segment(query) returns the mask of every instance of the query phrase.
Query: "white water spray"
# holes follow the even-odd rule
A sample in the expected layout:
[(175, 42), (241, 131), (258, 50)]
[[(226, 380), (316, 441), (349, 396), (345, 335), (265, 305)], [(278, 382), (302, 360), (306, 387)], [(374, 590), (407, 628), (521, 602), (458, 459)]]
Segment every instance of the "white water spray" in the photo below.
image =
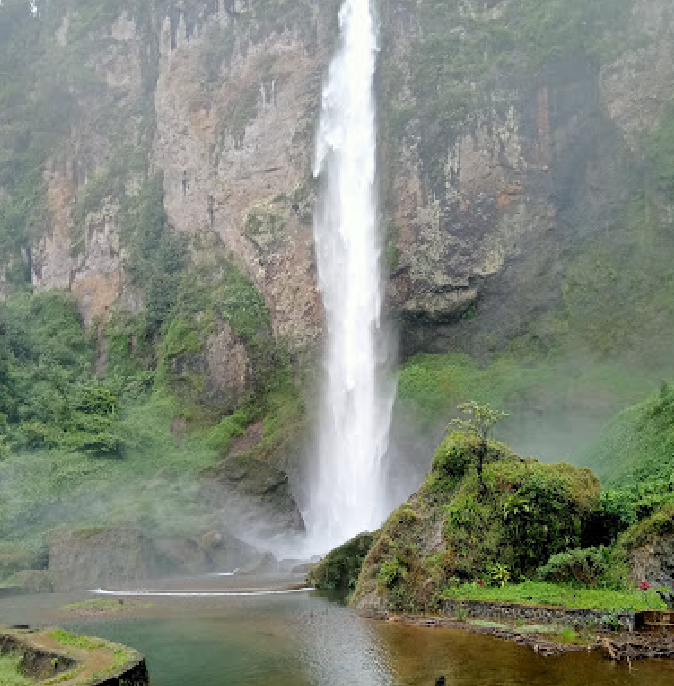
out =
[(308, 518), (312, 543), (326, 550), (361, 532), (377, 528), (386, 514), (383, 460), (387, 447), (394, 388), (387, 382), (386, 367), (388, 356), (386, 336), (381, 325), (382, 291), (375, 183), (376, 165), (376, 136), (373, 85), (378, 45), (371, 0), (345, 0), (339, 16), (342, 44), (329, 69), (328, 78), (324, 86), (314, 174), (322, 180), (322, 192), (314, 223), (319, 282), (327, 317), (326, 375), (322, 397), (317, 466)]

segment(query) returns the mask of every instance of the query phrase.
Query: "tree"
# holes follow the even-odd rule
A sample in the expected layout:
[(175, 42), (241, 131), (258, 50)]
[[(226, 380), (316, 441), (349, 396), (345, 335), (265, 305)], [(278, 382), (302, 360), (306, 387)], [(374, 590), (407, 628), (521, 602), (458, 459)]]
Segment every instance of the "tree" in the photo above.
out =
[(483, 493), (485, 489), (483, 478), (484, 461), (487, 453), (487, 442), (490, 430), (496, 422), (508, 415), (501, 411), (493, 409), (489, 403), (482, 405), (473, 400), (458, 406), (459, 411), (463, 413), (464, 417), (457, 417), (450, 422), (450, 426), (466, 433), (474, 435), (478, 439), (477, 456), (477, 464), (478, 480)]

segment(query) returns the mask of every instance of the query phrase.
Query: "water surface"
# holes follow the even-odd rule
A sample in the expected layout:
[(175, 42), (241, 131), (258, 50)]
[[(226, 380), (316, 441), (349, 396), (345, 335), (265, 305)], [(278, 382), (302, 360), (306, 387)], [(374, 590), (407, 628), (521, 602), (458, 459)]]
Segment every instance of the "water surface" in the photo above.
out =
[[(152, 686), (243, 686), (270, 684), (277, 686), (433, 686), (436, 677), (445, 674), (449, 686), (672, 686), (674, 682), (674, 661), (647, 661), (635, 663), (631, 673), (625, 665), (616, 665), (596, 654), (583, 652), (544, 658), (530, 649), (487, 636), (470, 634), (452, 629), (419, 627), (361, 619), (336, 601), (315, 592), (283, 595), (185, 598), (167, 597), (152, 598), (153, 606), (134, 617), (75, 618), (57, 608), (86, 594), (52, 595), (0, 599), (0, 623), (61, 624), (69, 629), (129, 644), (146, 654)], [(212, 580), (203, 580), (198, 584), (201, 591), (215, 586)], [(219, 588), (232, 586), (233, 582), (217, 582)], [(161, 590), (177, 590), (175, 585), (164, 585)]]

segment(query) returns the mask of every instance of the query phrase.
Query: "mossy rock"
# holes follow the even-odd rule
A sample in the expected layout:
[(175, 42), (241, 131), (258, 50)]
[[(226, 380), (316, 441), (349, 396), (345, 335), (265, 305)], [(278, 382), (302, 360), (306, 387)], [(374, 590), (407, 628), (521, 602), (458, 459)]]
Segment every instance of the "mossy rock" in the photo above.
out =
[(645, 582), (656, 587), (664, 587), (671, 591), (674, 574), (674, 503), (668, 503), (650, 517), (632, 526), (619, 537), (614, 553), (614, 565), (616, 569), (623, 572), (623, 579), (632, 584), (638, 584)]
[(363, 532), (330, 552), (311, 568), (308, 579), (310, 583), (318, 589), (327, 590), (353, 590), (356, 585), (363, 563), (367, 554), (372, 546), (377, 534), (368, 532)]
[[(531, 458), (521, 458), (502, 444), (491, 440), (483, 447), (477, 437), (454, 432), (446, 438), (436, 452), (432, 470), (416, 494), (389, 516), (365, 559), (351, 603), (362, 609), (387, 609), (417, 611), (436, 609), (442, 589), (453, 579), (476, 579), (490, 575), (494, 568), (505, 569), (510, 577), (517, 578), (531, 574), (554, 554), (581, 545), (585, 531), (599, 507), (599, 483), (589, 470), (575, 468), (567, 464), (545, 465)], [(482, 477), (477, 474), (477, 450), (482, 450), (485, 457)]]
[(0, 542), (0, 579), (8, 577), (20, 571), (46, 566), (46, 556), (19, 543), (9, 542)]
[(50, 593), (54, 590), (53, 580), (51, 574), (45, 570), (24, 570), (14, 574), (10, 577), (2, 584), (1, 588), (12, 589), (13, 592), (29, 594)]

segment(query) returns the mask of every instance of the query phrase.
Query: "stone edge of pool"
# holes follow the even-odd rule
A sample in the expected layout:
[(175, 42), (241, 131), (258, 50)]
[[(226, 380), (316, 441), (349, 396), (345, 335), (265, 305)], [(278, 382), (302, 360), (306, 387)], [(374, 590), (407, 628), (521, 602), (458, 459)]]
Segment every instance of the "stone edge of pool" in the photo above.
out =
[(529, 647), (544, 656), (558, 655), (566, 652), (599, 650), (613, 660), (629, 662), (642, 659), (674, 659), (674, 632), (664, 632), (641, 634), (635, 633), (644, 613), (626, 612), (619, 614), (620, 631), (609, 632), (603, 631), (599, 621), (601, 614), (606, 615), (608, 611), (601, 611), (553, 607), (457, 600), (454, 607), (443, 607), (444, 612), (460, 608), (467, 611), (466, 616), (471, 618), (513, 620), (524, 619), (545, 624), (557, 623), (571, 625), (575, 628), (595, 629), (599, 632), (591, 644), (565, 643), (552, 640), (549, 635), (519, 631), (516, 627), (497, 627), (472, 624), (444, 615), (421, 615), (375, 610), (360, 610), (356, 614), (367, 619), (407, 624), (424, 627), (448, 628), (488, 635)]
[[(60, 643), (48, 634), (55, 628), (43, 629), (36, 629), (20, 626), (9, 628), (0, 625), (0, 655), (20, 654), (22, 658), (21, 666), (26, 676), (35, 680), (37, 686), (47, 685), (72, 686), (148, 686), (149, 679), (144, 656), (129, 646), (91, 637), (85, 637), (99, 642), (100, 648), (87, 648)], [(117, 665), (114, 659), (115, 651), (122, 651), (126, 658), (121, 664)], [(101, 662), (101, 651), (111, 654), (106, 662)], [(95, 668), (94, 674), (86, 674)]]

